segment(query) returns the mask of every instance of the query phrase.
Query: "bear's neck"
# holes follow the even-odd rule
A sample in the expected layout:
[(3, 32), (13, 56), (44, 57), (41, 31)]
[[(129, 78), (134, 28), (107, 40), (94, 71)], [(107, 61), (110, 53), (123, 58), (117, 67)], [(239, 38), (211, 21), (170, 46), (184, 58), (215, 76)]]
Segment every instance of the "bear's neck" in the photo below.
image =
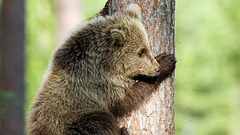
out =
[[(76, 74), (69, 74), (63, 71), (57, 71), (60, 73), (54, 72), (50, 73), (46, 82), (48, 82), (48, 84), (44, 85), (49, 87), (46, 89), (57, 89), (58, 91), (57, 90), (58, 95), (61, 95), (63, 100), (68, 99), (76, 100), (73, 102), (80, 102), (82, 97), (83, 98), (92, 98), (92, 100), (94, 100), (98, 101), (103, 100), (102, 102), (106, 102), (108, 101), (110, 97), (117, 97), (124, 98), (125, 94), (125, 92), (124, 91), (128, 89), (132, 83), (130, 79), (128, 79), (121, 75), (109, 73), (107, 73), (99, 69), (96, 71), (88, 72), (84, 72), (78, 71), (78, 73)], [(58, 88), (53, 88), (56, 87)], [(105, 94), (108, 93), (110, 94)]]

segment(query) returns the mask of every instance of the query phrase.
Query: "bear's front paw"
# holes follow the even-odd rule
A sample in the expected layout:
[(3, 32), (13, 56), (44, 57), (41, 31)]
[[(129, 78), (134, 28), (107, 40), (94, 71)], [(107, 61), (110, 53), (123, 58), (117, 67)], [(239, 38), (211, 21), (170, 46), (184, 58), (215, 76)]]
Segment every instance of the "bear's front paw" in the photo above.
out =
[(120, 129), (120, 135), (129, 135), (128, 130), (127, 132), (127, 128), (123, 127)]
[(176, 60), (174, 55), (173, 54), (169, 54), (163, 53), (158, 56), (156, 57), (155, 58), (159, 64), (161, 68), (160, 72), (160, 76), (163, 78), (167, 77), (170, 73), (172, 73), (175, 69)]

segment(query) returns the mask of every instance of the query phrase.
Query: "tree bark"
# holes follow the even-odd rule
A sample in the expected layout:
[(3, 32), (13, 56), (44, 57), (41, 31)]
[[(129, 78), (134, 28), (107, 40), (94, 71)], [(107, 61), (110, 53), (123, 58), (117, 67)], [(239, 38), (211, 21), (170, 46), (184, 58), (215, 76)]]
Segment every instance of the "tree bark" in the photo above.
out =
[(25, 36), (24, 31), (24, 0), (2, 0), (1, 17), (1, 26), (0, 49), (1, 66), (0, 83), (1, 81), (0, 95), (1, 105), (0, 110), (1, 114), (0, 133), (2, 135), (24, 135), (24, 112), (23, 108), (24, 96), (24, 40)]
[[(120, 125), (126, 127), (131, 135), (174, 135), (174, 90), (174, 75), (164, 81), (159, 87), (157, 92), (152, 94), (151, 100), (146, 103), (138, 110), (133, 112), (124, 118), (119, 120)], [(121, 10), (131, 3), (135, 3), (139, 5), (142, 11), (142, 21), (145, 26), (147, 30), (151, 52), (155, 56), (159, 55), (159, 54), (164, 52), (168, 54), (174, 54), (175, 50), (174, 39), (174, 20), (175, 4), (175, 0), (109, 0), (110, 10), (113, 14), (114, 11)]]

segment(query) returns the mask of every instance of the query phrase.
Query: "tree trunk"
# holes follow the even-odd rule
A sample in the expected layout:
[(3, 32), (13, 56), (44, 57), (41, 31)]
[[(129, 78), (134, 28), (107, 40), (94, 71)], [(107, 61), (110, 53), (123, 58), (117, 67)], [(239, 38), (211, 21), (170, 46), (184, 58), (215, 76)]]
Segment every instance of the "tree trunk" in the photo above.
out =
[(80, 7), (79, 9), (81, 0), (69, 0), (71, 1), (63, 0), (56, 0), (57, 10), (57, 44), (60, 44), (66, 37), (69, 33), (69, 31), (75, 27), (81, 21), (82, 17), (80, 13), (81, 8)]
[(23, 108), (24, 96), (24, 37), (25, 39), (24, 30), (24, 0), (2, 0), (1, 17), (1, 31), (0, 44), (1, 71), (0, 80), (1, 84), (0, 89), (0, 113), (1, 115), (0, 132), (1, 135), (24, 135), (24, 112)]
[[(159, 86), (159, 90), (153, 94), (151, 100), (145, 104), (138, 110), (130, 114), (119, 121), (121, 126), (127, 127), (130, 134), (133, 135), (174, 135), (174, 96), (174, 75), (166, 80)], [(168, 53), (174, 54), (174, 18), (175, 4), (175, 0), (111, 0), (109, 2), (110, 8), (110, 12), (117, 10), (121, 10), (131, 3), (135, 3), (139, 5), (142, 11), (142, 21), (146, 28), (149, 38), (149, 42), (151, 51), (154, 56), (156, 56), (163, 52)]]

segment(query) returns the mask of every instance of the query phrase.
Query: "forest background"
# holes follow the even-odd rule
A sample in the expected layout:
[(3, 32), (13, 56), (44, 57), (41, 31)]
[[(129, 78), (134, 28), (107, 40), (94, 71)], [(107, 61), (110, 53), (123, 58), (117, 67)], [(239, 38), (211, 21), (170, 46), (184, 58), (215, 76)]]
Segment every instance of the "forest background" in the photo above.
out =
[[(175, 50), (177, 61), (177, 67), (175, 73), (174, 107), (175, 109), (175, 135), (238, 135), (240, 124), (240, 32), (240, 11), (239, 9), (240, 1), (236, 0), (227, 1), (225, 0), (204, 0), (198, 1), (181, 0), (176, 1), (175, 20)], [(34, 97), (46, 70), (49, 59), (53, 50), (59, 42), (57, 38), (57, 16), (56, 1), (48, 0), (26, 0), (25, 7), (26, 12), (25, 19), (26, 17), (25, 62), (25, 83), (26, 93), (24, 105), (26, 116), (28, 111), (30, 104)], [(100, 11), (107, 0), (82, 0), (79, 3), (79, 22), (86, 20)], [(0, 97), (8, 96), (10, 95), (0, 91)]]

